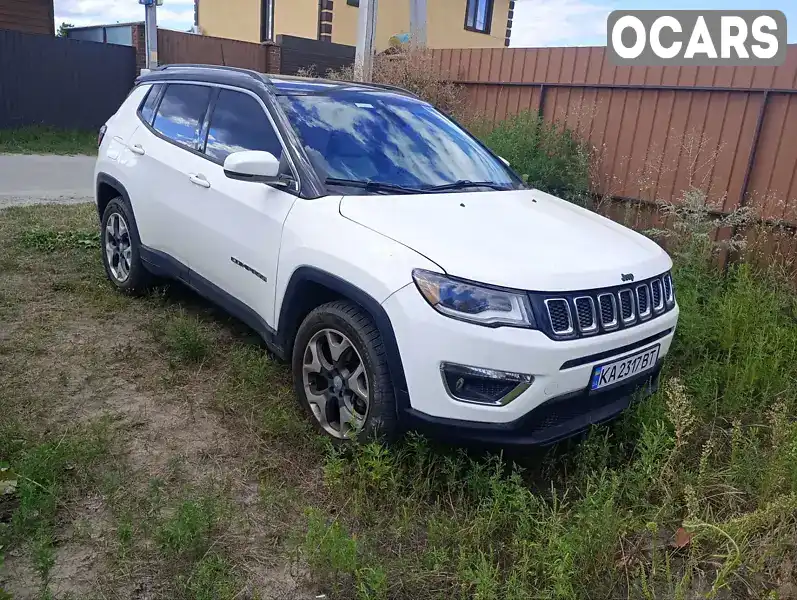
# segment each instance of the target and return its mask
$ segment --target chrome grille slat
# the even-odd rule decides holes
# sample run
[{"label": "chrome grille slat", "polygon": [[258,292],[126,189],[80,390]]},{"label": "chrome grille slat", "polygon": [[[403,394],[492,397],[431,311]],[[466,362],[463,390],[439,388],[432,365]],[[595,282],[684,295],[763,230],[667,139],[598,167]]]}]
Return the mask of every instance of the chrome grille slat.
[{"label": "chrome grille slat", "polygon": [[563,336],[568,336],[574,333],[573,321],[569,304],[565,298],[554,298],[552,299],[546,299],[545,302],[548,312],[549,320],[553,331],[556,335]]},{"label": "chrome grille slat", "polygon": [[611,331],[619,327],[619,321],[617,309],[617,302],[614,295],[610,293],[605,293],[598,296],[598,303],[600,308],[601,320],[601,325],[605,331]]},{"label": "chrome grille slat", "polygon": [[636,309],[633,294],[631,289],[623,289],[618,292],[618,305],[620,309],[620,314],[621,320],[624,325],[628,325],[636,321]]},{"label": "chrome grille slat", "polygon": [[574,299],[574,304],[576,311],[576,317],[580,332],[584,334],[591,334],[598,331],[598,324],[593,299],[589,296],[579,296]]},{"label": "chrome grille slat", "polygon": [[664,293],[664,298],[665,302],[668,306],[674,303],[673,287],[671,275],[672,274],[666,273],[662,279],[663,283]]},{"label": "chrome grille slat", "polygon": [[647,320],[652,314],[650,298],[650,291],[648,285],[643,284],[636,287],[635,292],[638,310],[638,315],[641,320]]},{"label": "chrome grille slat", "polygon": [[664,296],[662,286],[663,288],[662,280],[657,278],[650,282],[652,306],[654,312],[657,313],[661,312],[664,308]]}]

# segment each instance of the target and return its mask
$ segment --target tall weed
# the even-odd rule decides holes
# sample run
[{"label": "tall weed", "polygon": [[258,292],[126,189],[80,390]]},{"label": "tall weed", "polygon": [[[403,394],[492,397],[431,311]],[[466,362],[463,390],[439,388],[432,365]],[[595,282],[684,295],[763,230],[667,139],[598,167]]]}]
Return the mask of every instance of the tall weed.
[{"label": "tall weed", "polygon": [[476,124],[476,131],[482,130],[481,136],[485,144],[496,153],[509,161],[513,168],[526,178],[534,187],[586,207],[593,205],[590,190],[590,148],[574,132],[559,124],[547,122],[535,113],[525,112],[509,118],[492,128]]}]

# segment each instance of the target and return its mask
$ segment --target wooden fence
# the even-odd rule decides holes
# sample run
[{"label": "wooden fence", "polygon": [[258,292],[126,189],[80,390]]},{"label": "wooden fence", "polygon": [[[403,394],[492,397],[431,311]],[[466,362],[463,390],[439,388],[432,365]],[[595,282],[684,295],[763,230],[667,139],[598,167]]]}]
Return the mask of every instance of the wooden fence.
[{"label": "wooden fence", "polygon": [[135,54],[132,47],[109,45],[6,30],[0,30],[0,129],[40,124],[69,129],[98,130],[118,108],[129,92],[135,76]]},{"label": "wooden fence", "polygon": [[708,192],[710,202],[725,214],[741,206],[751,206],[761,219],[797,224],[797,45],[789,45],[786,62],[778,67],[620,67],[610,64],[603,47],[521,49],[435,50],[435,61],[441,75],[466,86],[471,110],[495,122],[523,111],[536,111],[547,120],[562,121],[588,139],[601,161],[603,192],[617,198],[648,200],[675,200],[692,182]]}]

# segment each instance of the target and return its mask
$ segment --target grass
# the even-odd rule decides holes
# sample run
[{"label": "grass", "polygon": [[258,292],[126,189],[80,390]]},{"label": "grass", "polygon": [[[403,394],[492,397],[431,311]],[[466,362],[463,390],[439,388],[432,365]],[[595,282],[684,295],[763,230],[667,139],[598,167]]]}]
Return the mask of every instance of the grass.
[{"label": "grass", "polygon": [[190,363],[199,363],[207,357],[211,350],[211,339],[206,327],[196,318],[181,314],[169,320],[165,332],[165,343],[173,357],[178,360]]},{"label": "grass", "polygon": [[173,515],[164,522],[157,531],[156,537],[163,550],[170,555],[189,555],[199,558],[205,555],[209,549],[208,541],[218,519],[220,510],[215,497],[211,496],[204,496],[194,500],[186,500],[180,503]]},{"label": "grass", "polygon": [[[119,296],[105,283],[92,233],[92,207],[36,207],[0,212],[0,288],[0,315],[9,332],[0,338],[0,392],[8,418],[0,428],[0,505],[0,575],[24,562],[36,577],[29,588],[34,598],[63,592],[64,581],[58,578],[65,547],[87,544],[96,554],[96,587],[106,598],[146,587],[154,596],[177,598],[297,597],[303,594],[360,600],[470,598],[788,598],[797,580],[797,298],[789,278],[779,271],[740,264],[721,274],[699,248],[672,246],[679,260],[674,274],[682,317],[659,391],[613,424],[552,448],[507,454],[443,447],[413,435],[390,449],[374,443],[336,450],[314,433],[294,400],[288,369],[269,358],[250,331],[178,286],[163,287],[141,300]],[[80,506],[99,495],[103,509],[87,516]],[[91,597],[92,590],[72,589],[73,597]],[[73,534],[85,520],[92,535]],[[305,573],[307,581],[285,573]]]},{"label": "grass", "polygon": [[64,130],[46,126],[28,126],[15,129],[0,129],[0,154],[6,153],[13,154],[46,154],[69,155],[97,155],[97,131]]},{"label": "grass", "polygon": [[107,452],[109,444],[105,424],[98,423],[91,427],[66,430],[58,439],[41,440],[10,423],[6,423],[0,432],[0,455],[9,462],[4,477],[7,485],[12,484],[12,488],[0,497],[0,514],[10,510],[10,517],[7,522],[0,522],[0,552],[8,546],[26,545],[32,556],[33,567],[41,579],[43,591],[46,591],[50,573],[55,563],[55,537],[59,507],[79,490],[91,489],[96,484],[95,475],[97,464]]}]

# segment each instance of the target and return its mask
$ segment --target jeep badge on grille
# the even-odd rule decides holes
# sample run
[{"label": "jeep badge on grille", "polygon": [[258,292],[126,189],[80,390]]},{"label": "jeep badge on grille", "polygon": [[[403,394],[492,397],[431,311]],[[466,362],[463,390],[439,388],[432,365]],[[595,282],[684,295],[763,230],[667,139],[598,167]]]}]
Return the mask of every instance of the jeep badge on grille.
[{"label": "jeep badge on grille", "polygon": [[631,272],[626,274],[621,274],[621,278],[622,282],[629,282],[627,281],[633,282],[634,280],[634,276]]}]

